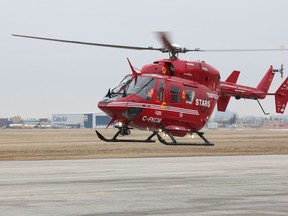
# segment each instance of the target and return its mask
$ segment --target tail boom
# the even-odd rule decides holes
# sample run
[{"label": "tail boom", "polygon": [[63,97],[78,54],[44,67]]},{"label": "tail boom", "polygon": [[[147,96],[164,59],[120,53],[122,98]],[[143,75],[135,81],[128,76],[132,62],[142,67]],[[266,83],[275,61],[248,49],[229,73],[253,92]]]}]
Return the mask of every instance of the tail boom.
[{"label": "tail boom", "polygon": [[246,99],[264,99],[266,96],[269,89],[274,76],[273,68],[271,65],[270,67],[262,79],[259,83],[256,88],[237,84],[228,82],[226,81],[221,83],[220,97],[221,96],[232,96],[236,98],[237,99],[245,98]]}]

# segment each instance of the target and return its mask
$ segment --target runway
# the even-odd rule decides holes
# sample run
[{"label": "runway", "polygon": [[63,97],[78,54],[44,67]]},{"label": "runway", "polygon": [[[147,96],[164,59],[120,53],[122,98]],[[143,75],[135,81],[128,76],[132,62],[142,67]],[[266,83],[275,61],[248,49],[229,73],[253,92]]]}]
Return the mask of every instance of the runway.
[{"label": "runway", "polygon": [[288,215],[288,155],[269,155],[267,156],[242,156],[200,157],[146,158],[114,159],[65,160],[37,161],[8,161],[0,162],[0,215],[79,215],[87,216],[98,215],[179,215],[282,215]]}]

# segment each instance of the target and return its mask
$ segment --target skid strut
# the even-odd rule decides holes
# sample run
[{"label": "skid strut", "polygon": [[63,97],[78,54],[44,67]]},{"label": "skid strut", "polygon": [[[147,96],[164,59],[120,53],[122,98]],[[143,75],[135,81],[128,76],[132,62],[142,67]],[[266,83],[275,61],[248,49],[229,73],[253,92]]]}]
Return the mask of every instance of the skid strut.
[{"label": "skid strut", "polygon": [[99,131],[95,130],[96,133],[99,139],[106,142],[139,142],[152,143],[156,141],[151,139],[158,133],[157,131],[153,131],[153,132],[148,138],[143,140],[131,139],[117,139],[118,136],[121,135],[123,136],[131,134],[130,133],[130,129],[132,129],[133,128],[123,127],[116,127],[118,128],[118,132],[112,137],[114,138],[109,139],[105,138]]},{"label": "skid strut", "polygon": [[203,143],[187,143],[177,142],[175,138],[171,133],[170,131],[165,131],[166,134],[171,138],[172,142],[168,142],[162,138],[158,133],[157,135],[158,139],[162,144],[167,145],[183,145],[200,146],[214,146],[214,144],[209,142],[204,136],[204,132],[194,132],[205,142]]}]

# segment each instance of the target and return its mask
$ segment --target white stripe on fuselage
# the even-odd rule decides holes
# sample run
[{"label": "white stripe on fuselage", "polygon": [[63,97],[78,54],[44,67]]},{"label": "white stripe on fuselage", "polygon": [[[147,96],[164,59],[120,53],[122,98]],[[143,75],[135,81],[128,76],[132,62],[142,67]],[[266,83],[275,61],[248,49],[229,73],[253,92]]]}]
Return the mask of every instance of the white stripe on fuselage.
[{"label": "white stripe on fuselage", "polygon": [[146,103],[128,102],[112,102],[108,104],[107,107],[121,107],[138,108],[142,108],[158,110],[164,110],[172,112],[176,112],[186,114],[195,115],[199,115],[199,114],[198,110],[194,110],[182,108],[172,106],[168,106],[168,104],[164,109],[161,105]]}]

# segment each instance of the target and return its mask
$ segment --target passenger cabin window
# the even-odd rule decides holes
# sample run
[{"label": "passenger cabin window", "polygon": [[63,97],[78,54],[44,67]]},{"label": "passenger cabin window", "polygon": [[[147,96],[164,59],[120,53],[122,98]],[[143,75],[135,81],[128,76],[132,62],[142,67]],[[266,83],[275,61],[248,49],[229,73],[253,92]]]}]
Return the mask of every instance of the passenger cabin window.
[{"label": "passenger cabin window", "polygon": [[186,88],[185,93],[186,103],[188,104],[192,104],[195,94],[196,93],[192,90],[187,90]]},{"label": "passenger cabin window", "polygon": [[181,92],[180,88],[173,86],[171,86],[170,91],[170,98],[171,96],[170,101],[172,103],[179,103],[181,99],[181,95],[180,92]]}]

